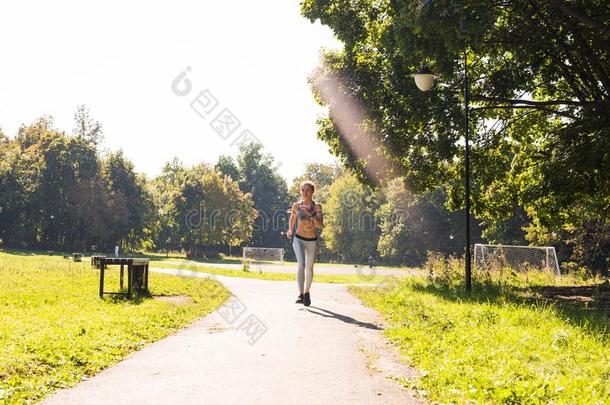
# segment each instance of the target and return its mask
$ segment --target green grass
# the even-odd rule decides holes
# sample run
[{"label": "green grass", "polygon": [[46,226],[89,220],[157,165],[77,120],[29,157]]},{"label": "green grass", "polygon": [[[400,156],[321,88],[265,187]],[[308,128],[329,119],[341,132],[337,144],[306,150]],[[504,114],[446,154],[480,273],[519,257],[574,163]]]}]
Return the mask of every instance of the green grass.
[{"label": "green grass", "polygon": [[[445,403],[610,403],[610,347],[609,340],[610,322],[607,312],[590,310],[583,307],[538,301],[530,296],[519,296],[512,284],[523,286],[524,277],[511,275],[522,282],[511,283],[509,279],[474,284],[471,296],[463,292],[461,277],[442,282],[419,278],[394,279],[382,286],[374,287],[351,286],[350,290],[366,304],[381,312],[391,325],[384,333],[397,344],[422,375],[414,381],[402,381],[407,385],[416,389],[430,401]],[[535,284],[548,277],[533,277]],[[565,284],[565,280],[555,279],[555,284]]]},{"label": "green grass", "polygon": [[[139,296],[129,301],[118,296],[98,297],[99,271],[90,268],[88,262],[76,263],[54,256],[31,254],[9,254],[0,252],[0,305],[2,316],[0,327],[0,403],[20,403],[37,401],[58,389],[72,386],[80,381],[121,360],[129,353],[149,343],[160,339],[214,310],[229,298],[229,291],[213,280],[176,277],[150,273],[149,284],[153,295],[186,295],[192,298],[190,302],[179,304]],[[118,270],[107,270],[105,291],[118,291]]]},{"label": "green grass", "polygon": [[[242,270],[213,267],[213,263],[209,266],[205,266],[198,264],[193,264],[185,260],[183,264],[177,263],[174,258],[174,263],[170,263],[162,261],[151,260],[151,268],[165,268],[189,270],[232,277],[251,278],[267,280],[296,280],[296,273],[285,273],[265,272],[259,273],[254,268],[247,272]],[[344,283],[348,284],[369,283],[380,283],[393,276],[365,275],[352,274],[340,275],[314,274],[314,281],[324,283]]]}]

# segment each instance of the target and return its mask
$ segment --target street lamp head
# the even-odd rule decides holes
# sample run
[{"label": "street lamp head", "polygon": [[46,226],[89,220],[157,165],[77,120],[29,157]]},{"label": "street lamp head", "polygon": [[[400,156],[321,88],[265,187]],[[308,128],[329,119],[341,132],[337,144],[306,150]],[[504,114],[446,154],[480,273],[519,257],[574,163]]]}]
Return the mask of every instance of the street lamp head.
[{"label": "street lamp head", "polygon": [[434,84],[434,81],[437,76],[426,66],[421,67],[416,73],[412,74],[413,79],[414,78],[416,86],[422,91],[427,91],[431,90]]}]

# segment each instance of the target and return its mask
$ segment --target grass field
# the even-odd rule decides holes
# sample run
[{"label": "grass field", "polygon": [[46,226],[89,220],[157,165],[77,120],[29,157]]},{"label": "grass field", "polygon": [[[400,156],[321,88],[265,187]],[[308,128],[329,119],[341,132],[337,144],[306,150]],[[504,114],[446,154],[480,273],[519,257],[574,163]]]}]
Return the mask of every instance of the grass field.
[{"label": "grass field", "polygon": [[[175,258],[172,262],[155,260],[151,261],[151,267],[189,270],[232,277],[253,278],[267,280],[296,280],[296,276],[295,272],[291,273],[258,272],[253,269],[247,272],[242,270],[215,267],[211,262],[208,267],[197,264],[192,264],[189,260],[184,260],[184,264],[177,263]],[[389,276],[348,274],[344,275],[322,274],[315,274],[314,278],[314,282],[355,284],[362,283],[380,283],[392,276]]]},{"label": "grass field", "polygon": [[[0,326],[0,403],[21,403],[39,400],[55,390],[73,385],[124,358],[127,354],[167,335],[214,310],[229,298],[229,291],[213,280],[185,278],[151,273],[149,283],[153,295],[181,295],[190,297],[186,302],[178,303],[142,297],[129,301],[117,296],[98,298],[99,272],[89,267],[88,263],[74,263],[60,257],[21,253],[8,254],[0,252],[0,305],[2,309],[2,322]],[[107,270],[105,291],[118,291],[118,270]]]},{"label": "grass field", "polygon": [[[537,403],[595,404],[610,403],[610,322],[608,310],[591,310],[581,305],[554,303],[535,299],[522,291],[526,276],[513,276],[499,280],[486,279],[483,283],[476,283],[470,296],[463,291],[461,268],[455,277],[441,281],[421,278],[394,279],[379,287],[349,287],[364,303],[382,312],[391,326],[385,332],[389,338],[398,344],[421,374],[416,381],[403,381],[433,402],[448,403]],[[533,278],[530,274],[528,284],[552,283],[573,284],[575,280],[543,276]]]}]

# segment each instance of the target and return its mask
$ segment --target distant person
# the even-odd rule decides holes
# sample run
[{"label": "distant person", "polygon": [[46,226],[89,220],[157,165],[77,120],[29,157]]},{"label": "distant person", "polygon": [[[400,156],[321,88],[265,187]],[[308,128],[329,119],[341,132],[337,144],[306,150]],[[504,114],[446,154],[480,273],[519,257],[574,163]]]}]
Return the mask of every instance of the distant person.
[{"label": "distant person", "polygon": [[119,257],[119,246],[117,245],[115,245],[114,252],[115,257]]},{"label": "distant person", "polygon": [[370,269],[372,269],[374,262],[374,260],[372,255],[370,255],[368,259],[368,264]]},{"label": "distant person", "polygon": [[320,204],[316,204],[313,200],[313,196],[315,189],[314,183],[310,181],[303,181],[300,186],[301,200],[292,204],[292,207],[287,237],[293,241],[293,247],[298,264],[297,269],[297,282],[299,293],[296,303],[301,303],[308,307],[311,303],[310,292],[309,292],[313,279],[313,269],[318,243],[318,236],[316,228],[318,229],[323,227],[323,222],[322,209]]}]

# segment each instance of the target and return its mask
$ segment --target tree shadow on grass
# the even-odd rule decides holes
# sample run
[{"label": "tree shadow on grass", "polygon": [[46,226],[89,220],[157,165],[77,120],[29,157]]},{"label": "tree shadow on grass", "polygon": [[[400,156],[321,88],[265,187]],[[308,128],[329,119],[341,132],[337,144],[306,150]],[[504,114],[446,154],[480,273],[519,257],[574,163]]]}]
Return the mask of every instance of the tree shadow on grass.
[{"label": "tree shadow on grass", "polygon": [[[374,324],[365,322],[359,321],[349,316],[340,314],[338,313],[321,308],[319,307],[311,306],[306,308],[308,312],[325,317],[330,318],[334,318],[350,324],[356,325],[364,328],[378,330],[383,329]],[[324,312],[312,311],[311,308],[314,308],[318,310]]]},{"label": "tree shadow on grass", "polygon": [[116,293],[104,293],[103,300],[112,304],[118,304],[129,303],[133,305],[139,305],[148,300],[154,298],[149,293],[139,292],[132,292],[131,298],[128,298],[127,294],[127,290],[124,289]]},{"label": "tree shadow on grass", "polygon": [[434,284],[413,283],[410,287],[416,291],[435,295],[444,300],[459,303],[482,303],[500,306],[510,303],[535,310],[541,307],[551,307],[559,317],[581,328],[586,332],[590,332],[606,339],[610,337],[610,308],[606,307],[599,308],[591,307],[585,302],[546,298],[536,295],[529,289],[498,285],[493,283],[473,283],[471,294],[467,293],[463,287]]},{"label": "tree shadow on grass", "polygon": [[[22,256],[42,256],[40,255],[48,256],[47,251],[37,250],[28,250],[12,248],[1,248],[0,252],[11,255]],[[68,253],[57,251],[53,251],[53,256],[61,256]]]}]

